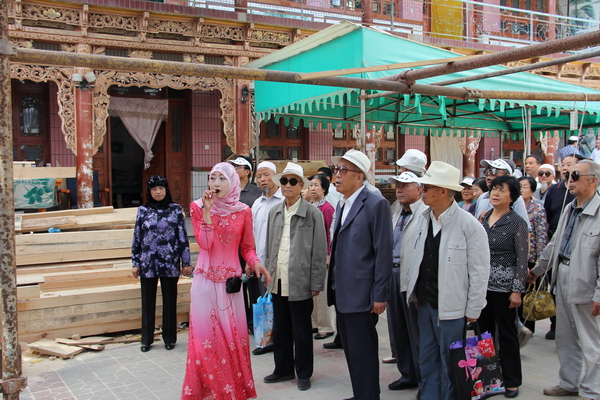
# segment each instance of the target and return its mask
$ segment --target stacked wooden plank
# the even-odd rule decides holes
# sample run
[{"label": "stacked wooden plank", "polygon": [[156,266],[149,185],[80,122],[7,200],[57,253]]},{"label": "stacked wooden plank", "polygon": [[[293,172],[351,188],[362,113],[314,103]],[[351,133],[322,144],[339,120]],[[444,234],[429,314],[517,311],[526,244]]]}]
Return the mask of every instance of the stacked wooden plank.
[{"label": "stacked wooden plank", "polygon": [[[139,329],[141,325],[141,306],[139,281],[131,276],[131,247],[135,218],[137,209],[113,210],[111,206],[93,209],[69,210],[24,215],[20,232],[30,232],[42,227],[47,231],[48,227],[60,228],[60,233],[43,233],[19,234],[15,235],[17,272],[19,333],[20,341],[31,342],[44,338],[70,337],[77,334],[84,336]],[[188,321],[190,279],[184,278],[179,280],[178,321]],[[162,299],[158,290],[156,325],[161,325]],[[58,218],[68,222],[58,225],[52,224]],[[33,222],[28,228],[23,227],[25,222]]]}]

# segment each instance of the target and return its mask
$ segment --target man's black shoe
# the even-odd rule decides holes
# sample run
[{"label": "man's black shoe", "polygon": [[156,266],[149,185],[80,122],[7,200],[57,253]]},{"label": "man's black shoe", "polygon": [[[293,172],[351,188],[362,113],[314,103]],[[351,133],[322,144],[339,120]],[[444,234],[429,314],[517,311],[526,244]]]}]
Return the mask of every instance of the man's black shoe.
[{"label": "man's black shoe", "polygon": [[555,340],[555,330],[552,330],[548,331],[546,335],[545,334],[545,339],[550,340]]},{"label": "man's black shoe", "polygon": [[271,374],[264,378],[264,382],[267,383],[274,383],[292,380],[296,379],[294,374],[284,376],[274,375],[276,374]]},{"label": "man's black shoe", "polygon": [[307,390],[311,388],[311,384],[310,379],[298,379],[298,389],[302,391]]},{"label": "man's black shoe", "polygon": [[401,382],[400,378],[399,380],[395,381],[388,385],[389,390],[403,390],[417,387],[419,385],[415,384],[410,384],[405,382]]},{"label": "man's black shoe", "polygon": [[335,343],[337,342],[331,342],[323,344],[323,347],[326,349],[343,349],[343,346],[340,344]]},{"label": "man's black shoe", "polygon": [[274,345],[270,344],[262,348],[260,347],[255,348],[252,352],[253,355],[260,355],[268,353],[273,351],[273,346]]}]

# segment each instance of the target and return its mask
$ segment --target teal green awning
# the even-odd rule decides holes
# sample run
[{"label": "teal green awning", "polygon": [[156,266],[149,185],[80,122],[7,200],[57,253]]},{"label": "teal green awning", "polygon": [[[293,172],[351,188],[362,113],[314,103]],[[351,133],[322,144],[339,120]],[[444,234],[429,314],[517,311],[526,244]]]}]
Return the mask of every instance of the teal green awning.
[{"label": "teal green awning", "polygon": [[[526,107],[531,109],[533,132],[569,130],[572,110],[577,110],[585,128],[600,126],[600,103],[596,102],[477,100],[473,101],[455,100],[442,96],[434,97],[400,94],[366,100],[366,120],[368,129],[379,129],[382,125],[387,130],[396,126],[413,128],[409,132],[422,132],[434,135],[467,135],[472,130],[488,136],[501,134],[519,138],[523,135]],[[251,68],[260,68],[305,73],[455,57],[459,54],[421,43],[397,37],[384,32],[347,22],[342,22],[274,53],[245,65]],[[360,110],[359,91],[355,89],[312,85],[257,81],[255,85],[255,111],[262,120],[283,118],[287,126],[293,118],[295,126],[300,118],[315,127],[320,123],[327,127],[346,126],[360,123]],[[525,91],[529,92],[600,93],[595,90],[528,73],[518,73],[455,85],[480,89]],[[419,80],[423,84],[506,69],[500,65]],[[374,79],[400,73],[402,69],[390,71],[362,73],[347,76]]]}]

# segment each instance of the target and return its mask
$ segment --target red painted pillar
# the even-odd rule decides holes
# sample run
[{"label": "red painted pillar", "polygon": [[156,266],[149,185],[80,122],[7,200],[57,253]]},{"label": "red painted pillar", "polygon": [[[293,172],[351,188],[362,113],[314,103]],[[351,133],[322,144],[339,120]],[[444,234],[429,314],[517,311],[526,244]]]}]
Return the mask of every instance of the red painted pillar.
[{"label": "red painted pillar", "polygon": [[372,4],[372,0],[362,0],[362,9],[363,13],[362,18],[362,24],[366,26],[370,26],[373,25],[373,15]]},{"label": "red painted pillar", "polygon": [[[476,156],[479,145],[480,137],[467,136],[465,139],[465,148],[463,154],[463,176],[466,177],[468,176],[477,178],[476,172],[477,170],[476,161]],[[473,135],[476,133],[471,130],[470,134]],[[465,135],[467,133],[465,130]]]}]

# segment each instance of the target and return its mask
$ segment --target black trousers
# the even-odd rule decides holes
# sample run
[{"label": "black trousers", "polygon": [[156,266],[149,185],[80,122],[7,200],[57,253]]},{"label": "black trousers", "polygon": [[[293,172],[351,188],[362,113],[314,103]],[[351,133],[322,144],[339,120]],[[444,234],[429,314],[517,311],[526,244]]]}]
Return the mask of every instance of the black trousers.
[{"label": "black trousers", "polygon": [[380,398],[379,375],[378,340],[376,326],[378,319],[378,315],[370,312],[348,313],[342,313],[336,310],[338,326],[348,366],[355,400],[377,400]]},{"label": "black trousers", "polygon": [[509,301],[510,293],[497,292],[487,291],[487,305],[482,311],[479,320],[479,326],[482,332],[487,331],[493,334],[498,327],[498,337],[494,340],[500,346],[497,346],[499,360],[506,388],[520,387],[522,383],[522,375],[520,353],[520,349],[516,324],[516,315],[517,309],[509,309]]},{"label": "black trousers", "polygon": [[177,284],[180,277],[162,277],[158,278],[140,278],[141,288],[142,310],[142,345],[149,345],[153,343],[154,339],[155,317],[157,287],[158,281],[160,278],[163,305],[162,320],[162,336],[164,344],[175,344],[177,340]]},{"label": "black trousers", "polygon": [[394,268],[390,282],[390,290],[389,301],[387,309],[388,323],[388,329],[390,336],[390,342],[392,349],[392,353],[397,359],[396,363],[398,369],[401,374],[400,382],[410,385],[415,385],[420,384],[421,379],[419,366],[418,362],[419,358],[419,332],[416,307],[413,302],[407,304],[406,292],[400,292],[400,268]]},{"label": "black trousers", "polygon": [[295,370],[298,379],[307,379],[312,376],[314,363],[311,315],[314,307],[312,297],[308,299],[299,301],[288,301],[289,297],[273,293],[272,298],[274,310],[273,321],[274,340],[273,345],[275,368],[273,373],[278,376],[293,375]]}]

